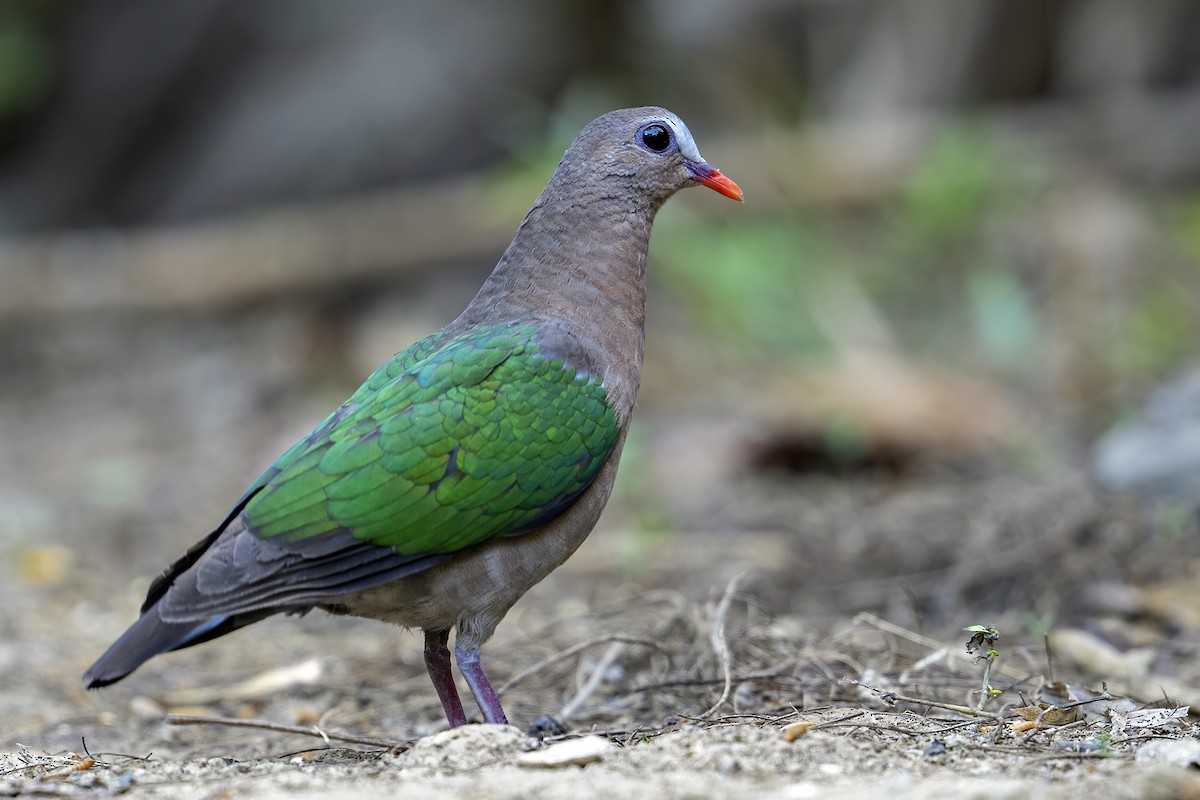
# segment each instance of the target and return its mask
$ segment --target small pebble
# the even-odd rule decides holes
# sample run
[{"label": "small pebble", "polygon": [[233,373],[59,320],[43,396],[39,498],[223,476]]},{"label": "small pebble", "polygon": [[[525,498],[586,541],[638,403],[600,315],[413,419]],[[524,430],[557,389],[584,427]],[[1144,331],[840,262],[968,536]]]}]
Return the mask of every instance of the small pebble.
[{"label": "small pebble", "polygon": [[529,736],[540,739],[547,737],[564,735],[568,732],[565,723],[554,717],[545,715],[537,718],[526,731]]},{"label": "small pebble", "polygon": [[520,754],[516,760],[517,764],[525,767],[552,768],[570,766],[581,766],[599,761],[609,752],[614,749],[614,745],[604,737],[592,735],[576,739],[563,741],[540,750]]},{"label": "small pebble", "polygon": [[804,736],[816,723],[812,721],[802,721],[791,724],[784,728],[783,733],[784,740],[788,742],[792,742]]},{"label": "small pebble", "polygon": [[1200,742],[1194,739],[1160,739],[1150,741],[1140,747],[1136,752],[1135,759],[1136,763],[1143,765],[1163,763],[1179,767],[1194,769],[1200,768]]}]

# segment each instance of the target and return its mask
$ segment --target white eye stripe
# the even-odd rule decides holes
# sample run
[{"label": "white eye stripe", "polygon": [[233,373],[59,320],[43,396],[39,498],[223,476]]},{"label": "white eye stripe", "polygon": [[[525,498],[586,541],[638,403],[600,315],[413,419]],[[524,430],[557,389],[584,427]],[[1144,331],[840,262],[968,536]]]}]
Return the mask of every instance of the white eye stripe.
[{"label": "white eye stripe", "polygon": [[692,136],[686,125],[675,115],[668,112],[661,121],[672,129],[681,155],[687,160],[695,162],[704,162],[704,161]]}]

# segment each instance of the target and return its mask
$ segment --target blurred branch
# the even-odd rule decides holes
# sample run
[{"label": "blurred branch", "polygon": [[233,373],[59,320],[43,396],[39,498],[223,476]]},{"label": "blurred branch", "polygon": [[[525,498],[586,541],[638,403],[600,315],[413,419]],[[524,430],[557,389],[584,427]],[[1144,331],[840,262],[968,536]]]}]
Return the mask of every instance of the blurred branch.
[{"label": "blurred branch", "polygon": [[[218,307],[288,291],[320,291],[330,286],[420,270],[455,259],[495,258],[510,239],[519,219],[509,192],[494,190],[476,180],[457,179],[292,208],[257,212],[236,218],[153,229],[69,231],[0,240],[0,318],[21,318],[79,311]],[[748,188],[748,204],[758,212],[796,205],[836,206],[876,201],[899,186],[932,120],[924,116],[850,125],[835,125],[769,132],[748,142],[745,138],[715,143],[710,152],[723,155],[716,160]],[[692,204],[699,214],[718,213],[718,209]]]},{"label": "blurred branch", "polygon": [[317,289],[383,273],[420,269],[436,261],[474,255],[503,245],[515,226],[511,213],[501,213],[480,187],[472,183],[455,182],[346,199],[292,209],[266,211],[229,220],[145,230],[108,230],[55,233],[0,242],[0,318],[79,310],[202,307],[246,300],[287,290]]}]

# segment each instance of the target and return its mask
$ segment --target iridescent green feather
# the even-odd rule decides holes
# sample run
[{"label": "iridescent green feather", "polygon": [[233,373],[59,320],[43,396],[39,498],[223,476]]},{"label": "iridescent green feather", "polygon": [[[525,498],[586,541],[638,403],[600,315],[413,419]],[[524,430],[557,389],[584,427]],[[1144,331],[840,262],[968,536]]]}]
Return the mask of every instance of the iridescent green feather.
[{"label": "iridescent green feather", "polygon": [[415,344],[378,369],[338,411],[277,461],[254,485],[263,487],[245,506],[248,527],[257,535],[298,543],[346,529],[361,539],[410,555],[454,552],[494,537],[516,532],[554,516],[591,484],[615,445],[619,427],[600,384],[562,361],[539,354],[535,330],[492,326],[451,337],[441,332]]}]

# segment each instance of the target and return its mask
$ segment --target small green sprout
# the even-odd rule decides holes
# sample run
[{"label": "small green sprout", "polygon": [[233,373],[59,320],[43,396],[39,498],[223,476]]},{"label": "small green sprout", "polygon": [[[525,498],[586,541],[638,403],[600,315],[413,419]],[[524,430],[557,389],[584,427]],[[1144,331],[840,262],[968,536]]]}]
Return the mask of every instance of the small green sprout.
[{"label": "small green sprout", "polygon": [[968,654],[976,654],[976,661],[984,660],[984,667],[977,711],[982,711],[984,705],[987,700],[1001,694],[1002,690],[992,687],[989,682],[991,668],[994,661],[1000,654],[996,646],[1001,634],[995,627],[976,624],[963,629],[973,635],[965,644]]}]

